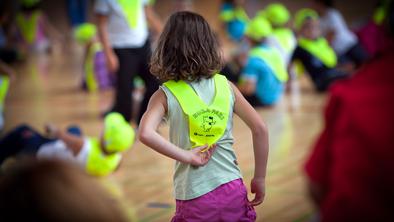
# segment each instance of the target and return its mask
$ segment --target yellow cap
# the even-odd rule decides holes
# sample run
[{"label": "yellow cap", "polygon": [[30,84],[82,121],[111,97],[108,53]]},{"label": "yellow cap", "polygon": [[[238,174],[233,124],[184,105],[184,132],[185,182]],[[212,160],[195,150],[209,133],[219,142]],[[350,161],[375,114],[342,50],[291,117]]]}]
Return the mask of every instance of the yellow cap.
[{"label": "yellow cap", "polygon": [[295,20],[294,25],[296,30],[299,30],[302,26],[304,24],[305,20],[309,18],[310,19],[318,19],[319,17],[317,12],[313,10],[308,8],[305,8],[298,11],[295,16]]},{"label": "yellow cap", "polygon": [[252,39],[257,41],[260,40],[265,37],[269,36],[272,32],[272,28],[269,22],[265,18],[261,17],[256,17],[248,23],[246,28],[245,35]]},{"label": "yellow cap", "polygon": [[261,11],[259,14],[263,16],[272,24],[278,26],[282,26],[286,24],[289,20],[290,18],[290,14],[286,7],[282,4],[278,3],[271,3],[273,4],[269,4],[265,9],[266,10]]},{"label": "yellow cap", "polygon": [[123,151],[131,147],[134,141],[135,134],[134,131],[130,125],[123,117],[120,113],[112,112],[105,117],[104,122],[105,127],[104,134],[105,149],[109,152],[118,152]]},{"label": "yellow cap", "polygon": [[85,43],[92,39],[96,34],[97,32],[96,26],[94,24],[88,23],[84,23],[75,28],[74,32],[74,36],[77,41],[81,43]]}]

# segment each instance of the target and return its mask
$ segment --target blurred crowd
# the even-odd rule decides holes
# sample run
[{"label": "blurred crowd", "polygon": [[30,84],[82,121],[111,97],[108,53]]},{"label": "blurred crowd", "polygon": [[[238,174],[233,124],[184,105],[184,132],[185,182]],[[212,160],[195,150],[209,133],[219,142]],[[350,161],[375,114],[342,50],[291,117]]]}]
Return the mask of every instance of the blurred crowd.
[{"label": "blurred crowd", "polygon": [[[393,133],[394,69],[393,42],[394,24],[393,3],[389,0],[380,0],[364,25],[355,30],[349,28],[340,10],[336,8],[333,0],[310,0],[309,7],[302,8],[292,15],[287,7],[279,2],[269,3],[252,17],[244,8],[248,1],[236,0],[224,0],[218,18],[222,23],[228,39],[236,46],[225,58],[224,67],[220,72],[236,85],[248,101],[255,107],[273,106],[278,103],[286,92],[291,90],[292,82],[302,75],[306,75],[318,93],[329,91],[329,102],[325,114],[326,126],[306,164],[305,170],[309,183],[309,191],[319,210],[318,221],[393,221],[394,173]],[[27,125],[18,126],[0,138],[0,162],[3,166],[0,180],[0,220],[13,217],[4,213],[15,207],[35,215],[26,220],[97,220],[125,220],[117,207],[110,208],[112,199],[85,176],[67,163],[79,166],[91,176],[106,176],[115,171],[120,165],[122,153],[130,148],[134,141],[134,130],[129,124],[132,120],[137,126],[148,104],[148,100],[160,84],[149,72],[149,62],[151,50],[150,36],[158,36],[164,27],[154,10],[155,1],[142,1],[130,6],[119,3],[120,7],[112,5],[114,1],[94,1],[94,22],[87,19],[88,2],[68,0],[67,7],[73,38],[84,48],[80,88],[90,93],[113,88],[115,92],[112,108],[103,112],[104,130],[100,136],[88,137],[75,125],[64,131],[52,125],[46,126],[44,135]],[[65,38],[41,8],[41,0],[21,0],[17,2],[0,1],[0,131],[4,123],[3,114],[7,92],[15,76],[14,67],[34,53],[51,53],[53,43]],[[15,162],[16,157],[35,156],[39,159],[61,160],[66,162],[38,162],[30,160],[16,167],[8,167],[7,162]],[[174,1],[177,9],[191,9],[198,1]],[[58,190],[67,189],[69,195],[78,197],[80,209],[76,209],[75,202]],[[37,203],[48,205],[59,204],[59,208],[29,208]],[[124,12],[129,28],[118,19],[117,14],[119,10]],[[132,111],[137,100],[140,112],[133,116]],[[50,178],[54,174],[65,183],[59,184]],[[47,191],[61,201],[54,201],[47,197]],[[84,213],[80,210],[92,203],[96,204]],[[71,214],[63,214],[60,208],[72,209]],[[29,190],[22,185],[26,183],[33,188]],[[93,196],[91,187],[98,190]],[[88,214],[92,209],[99,214]]]}]

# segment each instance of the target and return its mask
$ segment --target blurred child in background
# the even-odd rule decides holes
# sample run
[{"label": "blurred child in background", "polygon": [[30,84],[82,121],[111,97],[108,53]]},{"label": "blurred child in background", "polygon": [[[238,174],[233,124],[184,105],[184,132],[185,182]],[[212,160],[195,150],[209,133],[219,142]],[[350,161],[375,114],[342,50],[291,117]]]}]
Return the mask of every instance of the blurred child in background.
[{"label": "blurred child in background", "polygon": [[0,221],[58,221],[62,222],[69,221],[113,221],[124,222],[128,221],[127,216],[122,210],[120,204],[94,179],[86,175],[83,171],[69,163],[60,161],[48,160],[39,161],[32,159],[25,159],[11,165],[1,173],[0,180]]},{"label": "blurred child in background", "polygon": [[375,57],[376,55],[385,50],[386,46],[385,44],[387,41],[383,26],[383,22],[387,16],[386,12],[388,7],[391,0],[380,0],[375,9],[374,10],[373,14],[366,24],[359,29],[358,29],[356,33],[359,39],[360,44],[361,44],[371,58]]},{"label": "blurred child in background", "polygon": [[298,44],[293,54],[292,59],[293,62],[297,61],[301,62],[305,70],[309,75],[313,82],[315,87],[318,91],[325,91],[330,85],[332,83],[337,80],[347,78],[349,75],[345,72],[341,71],[336,68],[337,64],[337,56],[325,38],[321,36],[319,24],[319,16],[313,9],[302,9],[297,12],[295,19],[295,27],[298,32]]},{"label": "blurred child in background", "polygon": [[322,32],[323,36],[325,36],[330,44],[333,48],[338,58],[338,62],[341,63],[351,62],[357,67],[364,63],[369,57],[367,53],[359,43],[357,37],[348,27],[343,17],[339,11],[335,9],[333,4],[333,0],[312,0],[313,4],[313,9],[315,9],[320,16],[320,25]]},{"label": "blurred child in background", "polygon": [[[265,176],[268,153],[268,135],[265,125],[257,113],[244,98],[235,86],[229,83],[225,77],[216,73],[220,70],[222,61],[219,46],[216,37],[203,17],[191,12],[179,12],[173,14],[169,19],[159,40],[158,46],[154,52],[151,63],[151,70],[159,79],[165,82],[161,88],[154,93],[150,100],[148,108],[141,121],[139,138],[143,143],[162,154],[176,160],[174,179],[176,206],[176,212],[173,221],[255,221],[256,215],[253,207],[262,203],[265,195]],[[256,194],[254,200],[248,201],[246,188],[243,183],[241,174],[232,145],[233,141],[232,133],[232,119],[233,113],[239,115],[252,131],[254,148],[255,166],[254,178],[251,182],[251,191]],[[170,127],[170,142],[157,132],[158,127],[164,117],[168,120]]]},{"label": "blurred child in background", "polygon": [[10,28],[12,23],[11,16],[11,6],[9,2],[2,1],[0,4],[0,132],[3,128],[4,124],[4,115],[3,117],[6,96],[9,88],[10,80],[16,77],[14,69],[10,65],[18,60],[17,50],[13,47],[10,36],[11,35]]},{"label": "blurred child in background", "polygon": [[113,105],[108,112],[114,111],[122,114],[127,121],[132,120],[132,94],[134,86],[132,80],[137,76],[141,77],[145,84],[145,89],[136,122],[138,124],[147,106],[150,97],[157,89],[159,85],[156,78],[150,74],[148,65],[151,53],[151,47],[148,29],[148,23],[155,33],[160,33],[162,27],[161,22],[156,15],[152,5],[149,0],[143,0],[139,1],[131,0],[114,1],[96,0],[94,8],[97,21],[97,25],[100,41],[102,44],[109,70],[116,74],[117,79],[116,84]]},{"label": "blurred child in background", "polygon": [[3,116],[5,104],[6,95],[7,95],[11,79],[15,78],[14,70],[9,66],[1,60],[0,61],[0,132],[3,128],[4,124],[4,116]]},{"label": "blurred child in background", "polygon": [[82,87],[90,92],[94,92],[98,90],[110,88],[113,84],[113,80],[114,76],[109,73],[109,69],[107,68],[105,55],[100,43],[97,37],[97,30],[95,25],[89,23],[85,23],[76,27],[74,31],[74,35],[77,41],[83,45],[85,49],[84,56],[83,65],[84,69],[84,73],[82,81]]},{"label": "blurred child in background", "polygon": [[31,155],[36,156],[40,159],[59,159],[72,162],[84,169],[90,174],[96,176],[105,176],[115,171],[119,166],[122,156],[121,152],[125,151],[131,147],[134,141],[134,132],[130,125],[124,119],[119,113],[109,113],[104,120],[104,129],[102,135],[97,138],[86,137],[81,134],[78,128],[71,128],[67,131],[58,130],[54,125],[47,125],[46,129],[48,134],[45,137],[28,126],[24,125],[18,127],[3,137],[0,141],[0,164],[7,158],[16,155]]},{"label": "blurred child in background", "polygon": [[257,16],[261,16],[267,19],[270,23],[273,29],[272,33],[272,37],[279,43],[271,46],[277,47],[281,54],[286,66],[288,65],[290,61],[297,42],[295,36],[293,32],[287,25],[291,17],[289,12],[283,4],[279,3],[270,3],[265,9],[258,12]]},{"label": "blurred child in background", "polygon": [[247,23],[249,20],[249,18],[245,11],[243,7],[244,1],[245,0],[225,0],[222,5],[222,6],[220,14],[220,19],[224,22],[228,36],[234,41],[238,42],[242,40],[246,27]]},{"label": "blurred child in background", "polygon": [[267,44],[267,38],[272,35],[272,29],[270,24],[264,17],[257,17],[248,24],[245,34],[249,41],[251,46],[247,62],[241,73],[241,79],[238,85],[239,89],[250,103],[254,106],[272,105],[278,102],[282,96],[284,91],[284,85],[288,79],[288,75],[285,63],[278,49]]},{"label": "blurred child in background", "polygon": [[83,24],[86,23],[87,19],[88,9],[89,7],[88,0],[68,0],[66,1],[67,9],[67,13],[69,21],[70,24],[73,29],[78,26]]},{"label": "blurred child in background", "polygon": [[394,221],[394,206],[393,202],[394,192],[394,151],[393,147],[394,141],[394,21],[394,4],[387,8],[387,17],[383,23],[386,37],[385,50],[366,64],[350,79],[336,84],[331,88],[329,101],[325,111],[325,127],[318,139],[305,165],[305,170],[308,180],[308,186],[311,196],[319,210],[322,222],[376,221],[385,222]]},{"label": "blurred child in background", "polygon": [[13,23],[12,18],[12,11],[11,2],[1,1],[0,4],[0,60],[8,64],[15,62],[18,58],[18,54],[16,48],[13,44],[12,39],[12,28],[11,28]]},{"label": "blurred child in background", "polygon": [[50,23],[47,17],[44,13],[40,8],[41,0],[20,0],[20,11],[16,15],[15,21],[17,30],[19,49],[23,55],[29,52],[47,52],[51,49],[51,45],[50,36],[52,40],[56,39],[52,37],[61,38],[60,34]]}]

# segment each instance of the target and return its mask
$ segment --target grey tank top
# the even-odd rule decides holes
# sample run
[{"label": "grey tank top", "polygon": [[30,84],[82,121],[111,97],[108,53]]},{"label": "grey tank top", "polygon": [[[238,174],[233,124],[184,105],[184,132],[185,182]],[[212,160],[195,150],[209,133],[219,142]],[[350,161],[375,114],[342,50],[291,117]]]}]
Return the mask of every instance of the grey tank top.
[{"label": "grey tank top", "polygon": [[[232,134],[233,117],[234,95],[231,89],[230,109],[227,127],[223,135],[217,143],[217,148],[210,161],[204,167],[196,167],[176,161],[175,165],[174,183],[175,191],[175,198],[179,200],[187,200],[196,198],[205,194],[213,190],[221,185],[242,177],[240,170],[237,164],[236,157],[232,146],[234,141]],[[189,129],[188,118],[184,113],[176,98],[169,89],[163,85],[159,88],[163,90],[167,98],[168,111],[166,118],[170,128],[170,141],[182,149],[190,149],[192,146],[189,139]],[[214,98],[215,92],[215,84],[213,78],[199,80],[188,83],[200,98],[207,104],[211,104]]]}]

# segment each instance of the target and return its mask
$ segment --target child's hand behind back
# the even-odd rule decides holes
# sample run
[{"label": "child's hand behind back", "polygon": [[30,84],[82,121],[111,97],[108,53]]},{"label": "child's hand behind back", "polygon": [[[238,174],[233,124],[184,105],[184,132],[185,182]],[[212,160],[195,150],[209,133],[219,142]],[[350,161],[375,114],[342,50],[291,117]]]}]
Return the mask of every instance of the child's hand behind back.
[{"label": "child's hand behind back", "polygon": [[188,151],[190,156],[189,157],[189,161],[187,162],[193,166],[203,166],[208,163],[208,162],[211,158],[216,148],[216,144],[215,144],[208,148],[208,145],[206,145],[194,148],[192,150]]},{"label": "child's hand behind back", "polygon": [[253,178],[251,182],[251,192],[254,193],[255,193],[255,198],[251,201],[250,202],[251,205],[254,206],[260,205],[263,201],[265,196],[265,179],[263,178]]}]

